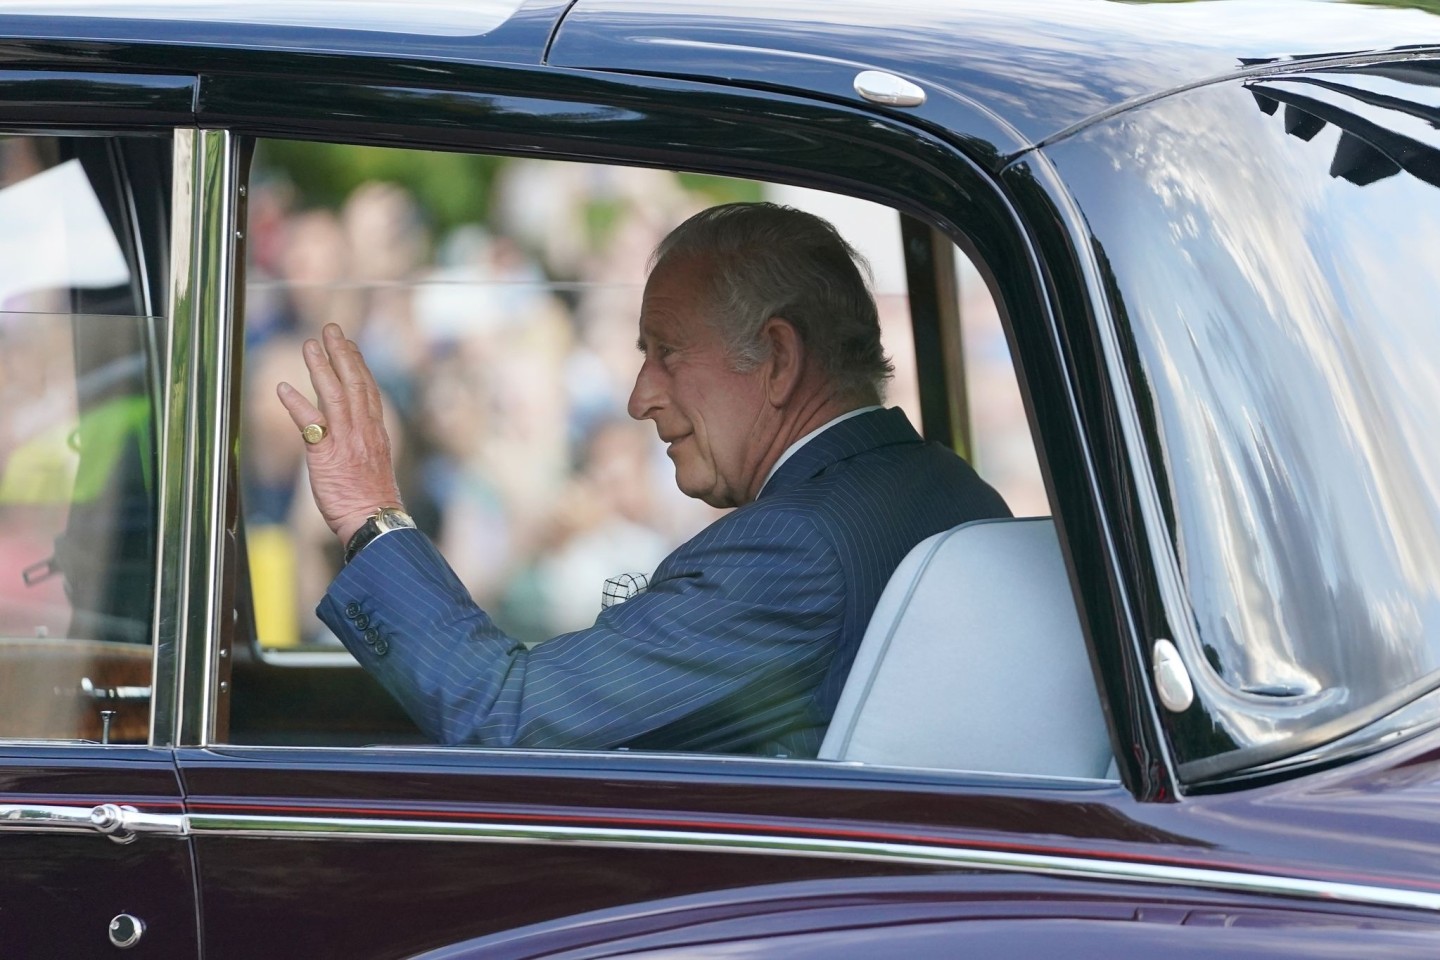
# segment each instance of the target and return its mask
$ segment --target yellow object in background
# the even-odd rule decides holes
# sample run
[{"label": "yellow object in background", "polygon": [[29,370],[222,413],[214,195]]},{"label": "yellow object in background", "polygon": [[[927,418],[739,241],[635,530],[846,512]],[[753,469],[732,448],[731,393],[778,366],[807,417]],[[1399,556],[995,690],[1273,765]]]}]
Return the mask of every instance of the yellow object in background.
[{"label": "yellow object in background", "polygon": [[150,400],[143,396],[121,396],[83,413],[75,425],[54,424],[17,448],[8,459],[0,479],[0,504],[87,503],[98,499],[121,460],[126,444],[135,444],[146,490],[152,489],[153,443]]},{"label": "yellow object in background", "polygon": [[75,433],[72,425],[57,425],[50,428],[26,441],[11,452],[0,474],[0,504],[64,504],[70,502],[74,488],[78,456],[68,439]]},{"label": "yellow object in background", "polygon": [[299,620],[296,614],[296,560],[294,543],[289,529],[277,523],[247,527],[247,542],[257,638],[262,647],[274,649],[288,649],[300,646]]}]

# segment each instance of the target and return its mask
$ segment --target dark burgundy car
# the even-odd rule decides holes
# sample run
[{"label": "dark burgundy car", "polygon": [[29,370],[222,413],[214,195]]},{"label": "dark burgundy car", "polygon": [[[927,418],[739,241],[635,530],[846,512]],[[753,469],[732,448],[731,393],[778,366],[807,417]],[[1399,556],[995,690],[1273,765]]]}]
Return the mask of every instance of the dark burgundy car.
[{"label": "dark burgundy car", "polygon": [[[280,957],[1433,957],[1440,954],[1440,13],[1436,3],[877,0],[291,0],[0,0],[0,957]],[[763,196],[822,211],[870,253],[896,376],[891,395],[925,434],[968,455],[1024,519],[967,526],[916,548],[883,598],[818,759],[433,747],[310,613],[334,570],[273,385],[295,376],[299,340],[335,318],[362,341],[395,415],[407,502],[486,609],[535,643],[596,612],[605,575],[641,569],[710,518],[656,479],[653,436],[637,443],[622,413],[645,257],[662,232],[705,203]]]}]

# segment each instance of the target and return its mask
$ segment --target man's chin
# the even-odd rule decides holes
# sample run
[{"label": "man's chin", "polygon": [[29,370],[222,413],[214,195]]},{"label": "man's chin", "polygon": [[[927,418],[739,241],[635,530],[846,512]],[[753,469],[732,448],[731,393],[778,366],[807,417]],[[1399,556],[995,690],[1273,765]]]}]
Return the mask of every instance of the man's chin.
[{"label": "man's chin", "polygon": [[681,492],[688,497],[699,500],[713,507],[722,508],[733,506],[729,499],[720,494],[715,483],[707,478],[708,482],[702,481],[698,478],[690,477],[677,465],[676,478],[676,483]]},{"label": "man's chin", "polygon": [[700,501],[711,507],[719,509],[728,509],[742,505],[725,491],[713,486],[688,488],[680,484],[680,491],[687,496]]},{"label": "man's chin", "polygon": [[687,478],[677,470],[675,481],[681,493],[688,497],[704,500],[709,488],[707,488],[696,484],[687,480]]}]

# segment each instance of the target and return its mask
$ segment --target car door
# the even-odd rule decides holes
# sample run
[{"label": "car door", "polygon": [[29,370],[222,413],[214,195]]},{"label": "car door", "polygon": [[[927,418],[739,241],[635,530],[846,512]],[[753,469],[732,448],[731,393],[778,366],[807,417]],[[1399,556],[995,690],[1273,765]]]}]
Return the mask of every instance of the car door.
[{"label": "car door", "polygon": [[[1231,821],[1221,801],[1173,803],[1177,796],[1120,587],[1127,580],[1094,481],[1100,466],[1128,477],[1123,456],[1096,465],[1076,419],[1072,344],[1052,320],[1052,288],[1005,193],[958,141],[850,99],[851,65],[801,57],[827,78],[825,98],[774,90],[769,52],[747,46],[760,77],[751,88],[708,78],[624,76],[585,62],[560,70],[476,62],[235,54],[200,86],[197,183],[213,185],[211,215],[197,217],[197,286],[210,300],[190,358],[202,411],[190,442],[205,525],[191,531],[204,630],[192,634],[180,756],[204,911],[207,956],[293,953],[358,957],[404,957],[539,923],[543,952],[597,916],[639,934],[673,908],[702,914],[739,902],[771,904],[777,930],[796,918],[780,898],[833,897],[846,910],[915,894],[904,882],[939,874],[959,901],[1033,905],[1045,923],[996,925],[1011,955],[1055,950],[1053,920],[1084,921],[1088,944],[1102,948],[1108,922],[1231,926],[1303,899],[1344,926],[1365,926],[1370,908],[1398,913],[1425,899],[1305,862],[1306,834],[1263,834]],[[562,231],[535,229],[529,240],[576,265],[590,253],[575,237],[620,221],[628,191],[652,200],[662,190],[635,187],[614,171],[645,167],[818,188],[882,202],[921,221],[910,240],[938,233],[966,246],[1004,310],[1043,450],[1065,482],[1052,481],[1072,569],[1060,562],[1061,608],[1075,613],[1071,582],[1083,598],[1090,653],[1103,672],[1105,716],[1120,776],[985,768],[641,752],[442,748],[417,742],[414,731],[356,715],[358,688],[311,684],[317,668],[341,671],[345,655],[305,618],[319,596],[279,544],[296,547],[315,527],[295,460],[303,454],[293,424],[246,437],[245,421],[273,423],[275,380],[293,381],[299,342],[326,318],[355,324],[395,407],[412,417],[397,434],[422,447],[494,431],[507,455],[563,456],[569,430],[532,430],[539,385],[557,382],[582,397],[609,354],[546,369],[507,349],[491,373],[511,389],[498,396],[450,369],[456,358],[520,344],[542,351],[591,336],[609,313],[561,313],[594,292],[572,277],[561,298],[534,298],[542,280],[504,235],[474,229],[454,239],[423,311],[397,297],[412,266],[366,255],[423,220],[395,198],[423,164],[449,171],[428,211],[439,220],[497,172],[479,156],[599,162],[585,173],[612,191]],[[245,150],[309,145],[407,149],[365,154],[371,181],[359,206],[339,166],[246,179]],[[471,541],[499,544],[517,515],[490,509],[496,492],[462,471],[435,470],[443,488],[470,493]],[[341,214],[300,205],[290,213],[325,255],[305,257],[262,227],[261,208],[331,190],[346,200]],[[290,500],[267,506],[268,545],[252,534],[256,491],[244,474],[260,466]],[[574,184],[560,177],[507,210],[515,233]],[[944,104],[948,121],[1008,149],[987,117],[957,96]],[[270,275],[233,287],[244,261],[232,238],[269,246]],[[283,270],[300,277],[304,303],[261,311]],[[507,297],[478,301],[464,283],[477,270],[502,278]],[[964,724],[927,728],[919,718],[914,739],[957,738]],[[1069,249],[1059,243],[1047,271],[1073,282]],[[521,481],[510,494],[547,500],[554,486]],[[1005,735],[1003,686],[985,732]],[[260,711],[253,705],[280,692],[300,709]],[[486,590],[486,551],[462,559]],[[226,670],[245,650],[270,670]],[[273,359],[255,399],[241,386]],[[1101,374],[1086,381],[1096,404],[1109,399]],[[370,272],[364,298],[352,281],[357,259]],[[1066,689],[1095,692],[1085,657],[1081,677]],[[1057,281],[1081,312],[1091,301]],[[646,250],[644,230],[618,237]],[[1140,926],[1130,942],[1162,939]]]},{"label": "car door", "polygon": [[[215,542],[245,537],[248,566],[218,553],[209,595],[242,598],[217,610],[210,659],[236,667],[209,675],[203,720],[179,752],[205,913],[205,953],[212,958],[288,952],[353,957],[395,957],[581,912],[786,881],[831,881],[864,893],[880,878],[1007,868],[1015,848],[1053,865],[1078,852],[1181,839],[1133,818],[1137,803],[1115,778],[1002,775],[815,761],[604,751],[445,749],[419,743],[412,728],[366,723],[348,686],[306,685],[306,670],[338,670],[346,655],[303,621],[322,591],[293,590],[306,576],[257,536],[260,489],[245,478],[289,457],[286,500],[263,524],[290,533],[292,547],[307,537],[309,494],[294,485],[298,439],[283,419],[272,435],[275,380],[297,381],[298,344],[317,322],[368,312],[369,353],[383,382],[418,353],[387,331],[424,329],[426,373],[413,394],[396,387],[391,399],[422,416],[406,423],[406,444],[450,442],[493,416],[506,450],[539,455],[565,447],[566,432],[522,430],[538,412],[526,405],[546,383],[581,390],[615,346],[633,356],[634,312],[607,308],[617,327],[590,359],[544,369],[512,351],[571,341],[550,300],[526,302],[536,282],[503,241],[462,231],[446,262],[455,272],[432,274],[422,320],[383,295],[359,303],[341,265],[365,255],[353,238],[378,239],[415,221],[392,197],[418,166],[431,165],[480,180],[497,174],[474,157],[520,153],[613,162],[578,176],[606,183],[611,205],[597,205],[581,223],[612,223],[619,197],[653,193],[626,180],[626,170],[643,164],[811,185],[844,183],[849,192],[869,196],[881,155],[893,205],[917,213],[937,190],[932,163],[968,185],[953,209],[926,219],[970,223],[979,261],[1008,269],[995,284],[1012,315],[1043,313],[1017,231],[973,165],[938,141],[849,109],[719,87],[636,80],[620,97],[614,76],[574,77],[566,100],[547,99],[545,71],[458,69],[444,86],[400,87],[373,61],[367,82],[330,80],[304,63],[267,56],[267,70],[289,72],[286,84],[259,86],[244,72],[201,78],[200,119],[236,141],[202,180],[230,184],[236,218],[214,220],[214,249],[243,233],[253,267],[261,247],[272,250],[239,296],[223,289],[244,253],[216,261],[207,286],[237,309],[214,317],[204,369],[238,371],[269,378],[246,395],[232,372],[200,483],[216,505]],[[344,182],[333,168],[246,177],[244,148],[279,155],[321,139],[358,148],[404,145],[398,160],[378,150],[364,156],[381,182],[335,216],[296,204],[290,228],[320,239],[326,254],[305,256],[266,227],[270,211],[302,178],[314,188]],[[493,376],[516,387],[501,406],[472,381],[451,382],[450,365],[461,353],[493,351],[496,341],[512,349]],[[506,313],[488,313],[459,280],[477,268],[505,277]],[[926,431],[946,440],[954,433],[948,410],[928,409]],[[283,309],[273,304],[284,271],[307,296]],[[492,339],[480,344],[453,336],[456,311]],[[369,260],[376,291],[392,293],[405,285]],[[255,705],[269,695],[297,705],[292,717]],[[558,302],[610,289],[573,281]],[[292,596],[256,596],[263,579],[290,585]],[[928,267],[938,277],[954,251],[948,240]],[[921,224],[904,232],[923,249],[935,228]],[[1087,663],[1081,685],[1102,728]],[[441,196],[458,205],[466,187],[457,178]],[[550,489],[532,478],[515,495]],[[469,515],[492,518],[477,495]],[[265,672],[241,664],[242,656],[264,661]],[[492,96],[486,85],[526,95]],[[550,234],[560,248],[577,238]]]},{"label": "car door", "polygon": [[0,73],[0,390],[0,870],[0,952],[8,956],[98,957],[133,948],[133,956],[193,957],[198,949],[193,877],[179,780],[169,746],[171,635],[156,611],[162,500],[161,444],[168,313],[173,123],[188,115],[189,79],[14,70]]}]

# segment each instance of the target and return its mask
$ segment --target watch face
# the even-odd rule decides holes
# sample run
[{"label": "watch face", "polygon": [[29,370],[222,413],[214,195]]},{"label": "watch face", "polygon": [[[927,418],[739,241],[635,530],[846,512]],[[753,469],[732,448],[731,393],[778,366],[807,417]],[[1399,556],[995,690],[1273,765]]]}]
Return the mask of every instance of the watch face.
[{"label": "watch face", "polygon": [[412,518],[405,512],[396,508],[386,507],[379,509],[376,514],[367,519],[366,523],[354,534],[347,545],[344,562],[349,563],[357,553],[372,541],[381,535],[398,529],[414,529],[416,526]]},{"label": "watch face", "polygon": [[395,508],[382,508],[376,516],[372,519],[379,531],[388,531],[398,529],[415,528],[415,524],[412,518],[405,512]]}]

